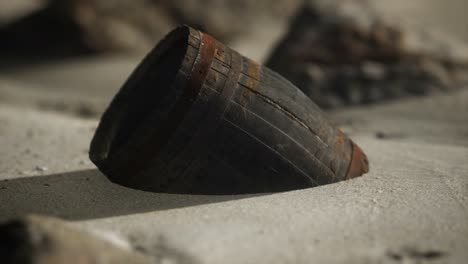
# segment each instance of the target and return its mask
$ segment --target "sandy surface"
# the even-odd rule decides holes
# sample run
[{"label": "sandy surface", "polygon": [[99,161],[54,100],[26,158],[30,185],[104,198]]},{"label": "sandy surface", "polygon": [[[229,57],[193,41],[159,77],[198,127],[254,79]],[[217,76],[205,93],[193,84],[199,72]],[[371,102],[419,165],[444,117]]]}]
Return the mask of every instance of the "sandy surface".
[{"label": "sandy surface", "polygon": [[468,140],[468,89],[451,94],[411,99],[378,106],[356,108],[330,113],[333,118],[368,153],[372,171],[362,178],[315,188],[283,193],[241,196],[197,196],[149,193],[130,189],[110,183],[87,159],[89,141],[97,124],[96,118],[84,119],[76,115],[43,108],[37,105],[37,97],[26,91],[33,90],[40,86],[58,97],[48,100],[99,98],[102,109],[131,68],[135,60],[120,60],[118,78],[110,78],[105,73],[83,85],[79,84],[91,71],[102,72],[117,60],[107,58],[97,62],[72,63],[69,70],[64,64],[39,71],[12,73],[0,80],[1,92],[9,91],[11,95],[0,103],[0,179],[9,179],[0,183],[0,219],[32,213],[58,216],[72,221],[74,225],[94,230],[105,230],[115,233],[147,255],[166,254],[177,263],[308,263],[312,260],[321,263],[352,263],[405,261],[409,263],[461,263],[468,258]]},{"label": "sandy surface", "polygon": [[[127,241],[139,251],[151,256],[164,256],[175,263],[465,263],[468,256],[468,90],[422,98],[416,98],[375,106],[346,109],[330,113],[331,118],[363,148],[370,160],[371,171],[363,177],[349,181],[308,189],[282,193],[235,196],[200,196],[150,193],[130,189],[110,183],[88,159],[87,152],[99,115],[141,58],[107,57],[103,58],[86,58],[25,67],[2,68],[0,74],[0,220],[31,213],[57,216],[69,220],[73,225],[98,232],[111,233]],[[265,36],[247,36],[233,45],[241,52],[260,61],[267,55],[271,40],[277,39],[282,25],[264,32]],[[445,16],[431,22],[461,34],[459,13],[453,11],[453,17]],[[415,4],[392,6],[383,1],[375,3],[393,13],[412,14],[420,7]],[[464,0],[454,0],[446,8],[466,10],[455,4]]]},{"label": "sandy surface", "polygon": [[110,100],[142,58],[142,56],[134,57],[114,57],[80,58],[53,62],[45,64],[22,65],[14,67],[5,68],[0,70],[0,103],[28,108],[58,112],[80,117],[91,118],[98,118],[108,104]]}]

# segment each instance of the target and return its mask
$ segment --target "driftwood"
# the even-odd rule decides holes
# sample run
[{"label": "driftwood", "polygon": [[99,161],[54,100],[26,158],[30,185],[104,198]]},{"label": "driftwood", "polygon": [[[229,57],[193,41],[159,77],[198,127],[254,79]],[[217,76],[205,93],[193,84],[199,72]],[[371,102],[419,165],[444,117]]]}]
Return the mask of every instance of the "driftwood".
[{"label": "driftwood", "polygon": [[368,170],[367,160],[361,149],[339,130],[333,127],[318,107],[298,89],[281,76],[232,50],[206,34],[187,27],[181,27],[170,33],[142,62],[116,96],[102,118],[91,144],[90,158],[112,181],[134,188],[159,192],[226,194],[282,191],[316,186],[359,176]]},{"label": "driftwood", "polygon": [[468,83],[468,50],[465,45],[433,33],[414,29],[409,25],[400,22],[376,11],[365,1],[336,1],[316,0],[310,1],[301,8],[291,23],[289,30],[273,51],[266,63],[268,67],[280,73],[299,87],[319,105],[327,108],[376,102],[413,95],[419,95],[439,91],[453,90]]}]

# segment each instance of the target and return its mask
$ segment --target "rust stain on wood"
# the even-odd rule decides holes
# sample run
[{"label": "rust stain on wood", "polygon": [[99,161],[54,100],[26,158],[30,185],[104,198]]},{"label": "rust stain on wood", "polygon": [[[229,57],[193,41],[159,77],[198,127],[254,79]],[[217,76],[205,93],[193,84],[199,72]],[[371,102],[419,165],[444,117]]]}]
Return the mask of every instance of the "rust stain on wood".
[{"label": "rust stain on wood", "polygon": [[245,87],[242,91],[242,94],[240,100],[240,104],[245,107],[251,100],[252,96],[256,96],[255,95],[252,91],[256,91],[258,86],[260,82],[261,70],[261,66],[256,62],[252,60],[247,59],[249,63],[248,64],[247,72],[240,75],[240,78],[244,78],[243,86],[244,85],[246,86],[250,89],[245,89]]}]

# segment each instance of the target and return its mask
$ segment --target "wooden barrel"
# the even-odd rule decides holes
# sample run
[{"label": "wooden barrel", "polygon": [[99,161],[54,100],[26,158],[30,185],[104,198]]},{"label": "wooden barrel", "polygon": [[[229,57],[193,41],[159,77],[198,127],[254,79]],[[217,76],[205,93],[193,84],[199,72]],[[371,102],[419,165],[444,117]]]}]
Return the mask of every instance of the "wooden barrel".
[{"label": "wooden barrel", "polygon": [[184,25],[174,30],[154,48],[137,68],[115,97],[103,116],[91,144],[90,158],[111,181],[130,187],[155,192],[221,194],[272,192],[305,188],[339,181],[358,176],[368,171],[367,159],[359,147],[338,129],[332,126],[318,107],[296,87],[276,73],[239,54],[208,35]]}]

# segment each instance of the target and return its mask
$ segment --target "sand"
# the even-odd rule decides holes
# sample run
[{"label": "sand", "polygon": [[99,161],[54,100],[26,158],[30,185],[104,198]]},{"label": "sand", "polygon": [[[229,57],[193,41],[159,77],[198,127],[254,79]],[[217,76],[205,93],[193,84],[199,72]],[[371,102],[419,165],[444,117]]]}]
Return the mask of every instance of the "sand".
[{"label": "sand", "polygon": [[[97,125],[98,117],[141,57],[96,57],[1,69],[0,75],[0,221],[30,213],[56,216],[70,221],[71,225],[125,241],[139,252],[170,263],[450,263],[465,263],[468,255],[468,90],[371,106],[366,106],[330,112],[330,117],[362,147],[369,157],[371,171],[363,177],[344,182],[313,188],[282,193],[229,196],[210,196],[149,193],[123,187],[109,182],[88,159],[89,142]],[[254,34],[232,44],[240,52],[260,61],[265,57],[271,47],[270,43],[279,37],[283,25],[276,25],[258,36]],[[444,5],[454,15],[442,16],[439,8],[432,8],[428,26],[466,36],[459,6],[464,0],[453,0],[451,5]],[[375,4],[393,13],[411,17],[416,11],[429,14],[417,4],[390,5],[388,1],[380,1]],[[424,15],[419,23],[427,24]]]},{"label": "sand", "polygon": [[[102,110],[115,92],[117,84],[125,79],[137,59],[102,58],[61,64],[37,71],[11,73],[0,78],[0,96],[10,92],[0,103],[0,179],[9,181],[0,181],[0,220],[32,213],[56,216],[71,221],[72,225],[98,232],[109,232],[127,241],[135,248],[151,256],[162,256],[177,263],[342,263],[392,263],[399,260],[409,263],[463,263],[468,257],[468,128],[468,90],[422,98],[416,98],[370,107],[359,107],[329,113],[331,118],[361,146],[368,155],[371,166],[371,172],[358,179],[314,188],[282,193],[233,196],[200,196],[150,193],[125,188],[109,182],[88,160],[87,153],[90,139],[98,122],[94,115],[84,118],[75,113],[45,108],[38,104],[39,96],[24,91],[34,90],[50,102],[58,102],[65,98],[86,102],[88,98],[99,98],[97,113]],[[92,71],[103,72],[83,86],[78,85]],[[111,79],[105,73],[115,62],[120,73]]]}]

